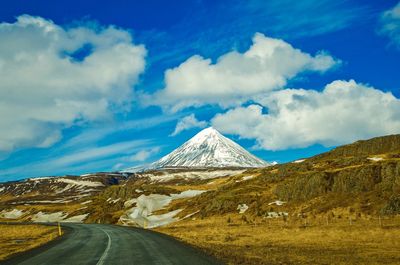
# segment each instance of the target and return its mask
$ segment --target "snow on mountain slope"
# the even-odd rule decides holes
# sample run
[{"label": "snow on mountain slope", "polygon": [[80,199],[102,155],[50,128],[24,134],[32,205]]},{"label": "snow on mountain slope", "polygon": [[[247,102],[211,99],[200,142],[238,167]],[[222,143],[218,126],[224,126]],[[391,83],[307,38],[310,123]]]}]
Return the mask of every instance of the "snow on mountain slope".
[{"label": "snow on mountain slope", "polygon": [[[270,164],[262,160],[251,154],[239,145],[227,138],[211,127],[209,127],[200,132],[181,146],[159,160],[150,165],[148,168],[155,169],[173,167],[211,168],[216,167],[242,167],[247,168],[268,166]],[[128,173],[131,169],[127,169]]]}]

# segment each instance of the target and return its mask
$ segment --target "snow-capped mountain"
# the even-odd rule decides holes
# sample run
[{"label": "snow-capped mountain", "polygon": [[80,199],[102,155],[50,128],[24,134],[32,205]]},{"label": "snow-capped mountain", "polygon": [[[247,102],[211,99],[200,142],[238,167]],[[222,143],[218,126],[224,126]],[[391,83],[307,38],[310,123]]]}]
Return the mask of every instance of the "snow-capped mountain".
[{"label": "snow-capped mountain", "polygon": [[[201,131],[174,151],[148,166],[147,168],[154,169],[174,167],[210,168],[215,167],[241,167],[245,168],[262,167],[270,165],[269,163],[258,158],[247,151],[242,147],[226,137],[213,128],[209,127]],[[125,170],[130,172],[130,169]]]}]

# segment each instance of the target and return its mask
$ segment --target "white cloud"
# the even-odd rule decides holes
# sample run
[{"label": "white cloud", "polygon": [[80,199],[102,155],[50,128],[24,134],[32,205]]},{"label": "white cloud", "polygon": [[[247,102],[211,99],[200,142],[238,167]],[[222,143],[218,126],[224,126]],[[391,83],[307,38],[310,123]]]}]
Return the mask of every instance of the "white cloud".
[{"label": "white cloud", "polygon": [[150,142],[147,140],[134,140],[130,141],[115,143],[109,145],[97,147],[92,147],[80,150],[61,157],[53,160],[51,162],[53,166],[57,166],[64,167],[69,165],[73,165],[78,163],[82,163],[86,161],[91,161],[107,157],[118,155],[129,154],[141,147],[142,147]]},{"label": "white cloud", "polygon": [[169,136],[175,136],[182,132],[182,131],[187,130],[193,128],[203,128],[207,126],[207,122],[205,121],[198,121],[194,114],[192,114],[183,118],[177,123],[174,132]]},{"label": "white cloud", "polygon": [[150,148],[151,140],[145,139],[128,141],[101,146],[88,146],[82,145],[78,147],[70,149],[55,150],[54,154],[50,157],[37,158],[29,163],[25,163],[12,167],[0,169],[0,174],[4,180],[11,179],[20,179],[28,177],[49,175],[72,174],[76,174],[92,172],[99,170],[109,170],[114,165],[118,163],[123,163],[127,158],[141,150]]},{"label": "white cloud", "polygon": [[90,146],[97,143],[102,140],[112,137],[112,135],[118,132],[120,133],[123,132],[131,134],[137,131],[143,130],[156,127],[162,124],[173,121],[182,116],[183,115],[179,113],[171,116],[165,115],[161,115],[133,120],[126,121],[126,120],[114,123],[102,124],[99,126],[94,126],[90,129],[86,129],[80,134],[68,140],[61,148],[78,148],[82,146]]},{"label": "white cloud", "polygon": [[132,87],[137,81],[139,74],[144,71],[146,50],[142,45],[135,45],[129,32],[111,26],[104,28],[94,28],[83,26],[64,28],[55,24],[51,21],[38,17],[24,15],[17,18],[16,23],[0,23],[0,142],[0,151],[9,152],[22,147],[49,147],[62,137],[62,129],[75,125],[79,125],[87,122],[111,118],[113,112],[127,110],[132,99]]},{"label": "white cloud", "polygon": [[160,148],[159,147],[155,147],[150,149],[145,150],[141,150],[135,154],[129,157],[127,160],[131,162],[141,162],[145,161],[153,155],[159,152],[160,150]]},{"label": "white cloud", "polygon": [[400,47],[400,1],[398,4],[391,9],[384,12],[381,17],[381,24],[380,33],[388,36],[393,42],[394,43]]},{"label": "white cloud", "polygon": [[320,52],[313,56],[296,49],[282,40],[267,37],[258,32],[253,38],[253,45],[244,53],[233,51],[223,55],[214,63],[210,60],[197,55],[191,57],[176,68],[170,69],[165,72],[165,88],[147,98],[147,104],[158,104],[171,111],[176,111],[188,107],[210,104],[218,104],[224,107],[241,104],[258,95],[284,87],[288,80],[300,73],[310,71],[322,73],[340,63],[325,52]]},{"label": "white cloud", "polygon": [[212,120],[212,125],[224,133],[235,134],[247,139],[256,139],[260,148],[271,150],[280,150],[290,148],[306,147],[318,143],[327,146],[331,146],[348,143],[356,140],[369,138],[383,135],[400,133],[400,99],[396,98],[389,92],[384,92],[369,86],[357,83],[353,80],[348,81],[335,81],[327,85],[323,91],[319,92],[314,90],[294,89],[287,89],[275,92],[258,99],[259,105],[254,104],[247,107],[240,107],[230,110],[223,114],[217,114]]}]

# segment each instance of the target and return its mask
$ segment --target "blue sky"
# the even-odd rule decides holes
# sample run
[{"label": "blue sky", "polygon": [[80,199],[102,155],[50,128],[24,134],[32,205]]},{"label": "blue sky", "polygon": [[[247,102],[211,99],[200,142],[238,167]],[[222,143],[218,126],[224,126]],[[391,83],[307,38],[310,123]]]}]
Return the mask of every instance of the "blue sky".
[{"label": "blue sky", "polygon": [[299,1],[200,1],[37,1],[33,0],[22,3],[15,1],[3,2],[0,14],[0,170],[0,182],[35,176],[73,174],[115,170],[154,161],[171,151],[203,128],[211,125],[255,154],[268,161],[286,162],[313,155],[356,140],[400,132],[400,4],[396,1],[309,0]]}]

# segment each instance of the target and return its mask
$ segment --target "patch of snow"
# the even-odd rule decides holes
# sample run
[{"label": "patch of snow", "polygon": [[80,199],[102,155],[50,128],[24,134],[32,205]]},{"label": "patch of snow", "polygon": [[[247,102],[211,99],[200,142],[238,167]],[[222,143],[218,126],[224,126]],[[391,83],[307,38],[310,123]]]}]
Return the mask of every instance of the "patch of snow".
[{"label": "patch of snow", "polygon": [[207,190],[187,190],[185,191],[184,191],[179,194],[172,194],[170,195],[172,199],[172,200],[185,198],[189,198],[197,196],[205,192],[207,192]]},{"label": "patch of snow", "polygon": [[5,187],[1,187],[0,190],[0,192],[3,192],[5,189]]},{"label": "patch of snow", "polygon": [[180,194],[163,195],[159,194],[142,195],[135,199],[128,200],[124,204],[125,207],[128,207],[134,203],[136,203],[136,206],[127,211],[126,217],[121,217],[120,220],[123,224],[134,224],[143,227],[148,228],[152,228],[168,224],[176,221],[180,219],[174,217],[181,211],[181,209],[175,210],[164,214],[156,215],[151,214],[154,212],[162,209],[169,205],[173,200],[185,198],[190,198],[198,195],[207,191],[203,190],[189,190],[181,192]]},{"label": "patch of snow", "polygon": [[281,206],[286,203],[286,202],[278,200],[275,201],[267,204],[270,205],[274,205]]},{"label": "patch of snow", "polygon": [[145,178],[150,178],[151,181],[156,182],[164,182],[172,180],[179,178],[186,179],[197,179],[204,180],[216,178],[223,177],[233,176],[234,175],[243,173],[246,170],[216,170],[212,171],[192,171],[180,172],[174,173],[164,172],[164,174],[159,174],[155,175],[150,173],[145,173],[138,175]]},{"label": "patch of snow", "polygon": [[104,185],[104,184],[100,182],[90,181],[80,180],[76,180],[65,178],[57,178],[56,181],[58,182],[70,184],[78,186],[91,187],[103,187]]},{"label": "patch of snow", "polygon": [[87,200],[89,201],[82,202],[81,205],[83,205],[88,204],[92,202],[92,200]]},{"label": "patch of snow", "polygon": [[68,185],[63,188],[64,189],[56,190],[55,193],[59,194],[69,190],[74,187],[74,185],[68,184]]},{"label": "patch of snow", "polygon": [[23,216],[24,212],[21,210],[15,209],[13,209],[9,211],[4,210],[1,212],[0,213],[0,218],[11,219],[17,219]]},{"label": "patch of snow", "polygon": [[245,213],[248,209],[249,208],[247,204],[239,204],[237,208],[238,211],[239,209],[239,214],[241,214]]},{"label": "patch of snow", "polygon": [[114,204],[121,200],[121,198],[116,198],[118,199],[110,200],[109,203],[112,204],[110,203]]},{"label": "patch of snow", "polygon": [[254,175],[249,175],[251,176],[245,176],[240,179],[241,180],[237,180],[234,182],[240,182],[252,179],[253,177],[254,179]]},{"label": "patch of snow", "polygon": [[132,198],[134,199],[130,199],[124,202],[124,207],[127,208],[131,206],[135,203],[136,203],[136,198]]},{"label": "patch of snow", "polygon": [[255,177],[253,176],[255,175],[251,175],[249,176],[245,176],[241,179],[244,181],[249,180]]},{"label": "patch of snow", "polygon": [[138,193],[143,193],[143,190],[139,189],[135,189],[135,192]]},{"label": "patch of snow", "polygon": [[200,210],[198,210],[194,212],[187,215],[182,218],[182,220],[188,218],[189,218],[194,215],[200,212]]},{"label": "patch of snow", "polygon": [[38,181],[52,179],[55,177],[36,177],[34,178],[29,178],[25,181],[36,181],[34,182]]},{"label": "patch of snow", "polygon": [[85,213],[87,214],[78,215],[70,217],[66,219],[62,220],[62,222],[77,223],[81,223],[88,217],[89,213]]},{"label": "patch of snow", "polygon": [[368,159],[375,162],[385,160],[381,157],[369,157]]},{"label": "patch of snow", "polygon": [[296,160],[291,163],[301,163],[305,161],[307,159],[298,159],[300,160]]},{"label": "patch of snow", "polygon": [[48,213],[44,213],[40,211],[41,212],[39,212],[33,216],[32,216],[31,220],[35,222],[58,222],[63,220],[69,215],[62,212]]},{"label": "patch of snow", "polygon": [[288,213],[286,212],[268,212],[266,216],[266,218],[277,218],[281,217],[288,216]]},{"label": "patch of snow", "polygon": [[26,203],[33,204],[37,203],[48,204],[52,204],[67,203],[71,202],[71,200],[43,200],[39,201],[26,201]]}]

